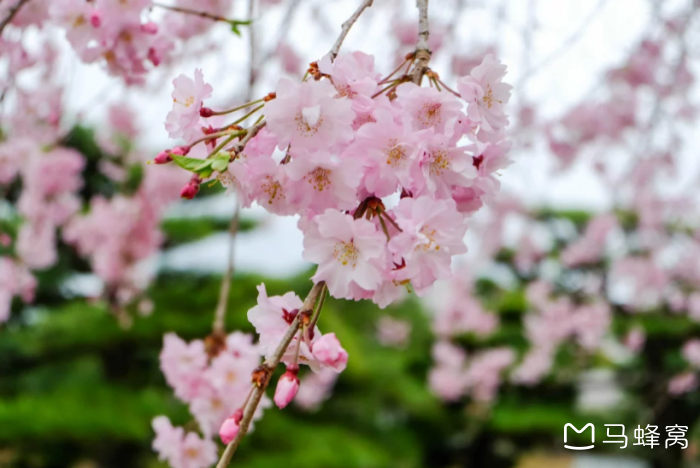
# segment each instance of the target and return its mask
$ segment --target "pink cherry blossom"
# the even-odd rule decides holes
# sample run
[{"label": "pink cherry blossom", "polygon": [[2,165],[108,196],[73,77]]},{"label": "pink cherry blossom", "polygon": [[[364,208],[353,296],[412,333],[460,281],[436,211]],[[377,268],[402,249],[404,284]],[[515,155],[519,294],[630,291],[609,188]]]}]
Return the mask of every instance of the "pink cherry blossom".
[{"label": "pink cherry blossom", "polygon": [[690,364],[697,369],[700,369],[700,339],[692,339],[684,344],[682,350],[682,354],[685,360]]},{"label": "pink cherry blossom", "polygon": [[446,92],[440,92],[430,87],[420,87],[412,83],[405,83],[397,87],[397,103],[403,107],[405,124],[416,130],[421,130],[431,128],[437,133],[445,133],[447,124],[460,114],[462,105],[453,94]]},{"label": "pink cherry blossom", "polygon": [[326,281],[330,294],[339,298],[352,298],[351,285],[370,291],[380,285],[384,265],[386,240],[383,234],[379,232],[374,224],[364,219],[355,219],[351,216],[329,208],[323,214],[315,216],[304,229],[304,245],[303,258],[319,265],[313,278],[315,282]]},{"label": "pink cherry blossom", "polygon": [[287,165],[287,173],[289,180],[286,186],[286,192],[290,198],[290,203],[296,207],[298,211],[308,210],[315,214],[324,212],[328,208],[347,210],[354,208],[358,203],[356,190],[362,175],[359,163],[352,159],[342,159],[338,161],[333,161],[328,154],[322,153],[299,154],[295,153],[292,162]]},{"label": "pink cherry blossom", "polygon": [[668,393],[674,396],[679,396],[695,390],[698,386],[698,380],[697,375],[691,372],[686,372],[675,376],[668,382]]},{"label": "pink cherry blossom", "polygon": [[290,143],[294,149],[315,150],[331,149],[340,144],[344,144],[353,139],[352,123],[355,117],[351,102],[345,98],[335,98],[336,90],[327,80],[317,81],[311,80],[300,83],[287,79],[281,79],[278,85],[276,99],[265,103],[265,113],[270,131],[278,140],[278,147],[284,151]]},{"label": "pink cherry blossom", "polygon": [[465,218],[456,210],[456,203],[452,200],[436,200],[429,197],[415,198],[403,198],[392,212],[402,231],[389,241],[389,249],[394,255],[394,263],[401,264],[401,258],[405,259],[407,271],[413,286],[417,289],[427,288],[437,279],[445,279],[451,276],[451,256],[466,252],[466,247],[463,240],[466,232]]},{"label": "pink cherry blossom", "polygon": [[200,118],[199,114],[203,101],[211,96],[213,90],[212,86],[204,82],[203,74],[201,69],[196,69],[194,73],[194,80],[184,75],[180,75],[173,80],[174,90],[172,94],[173,102],[172,110],[167,115],[165,127],[169,134],[170,138],[182,138],[190,142],[198,133],[197,125]]},{"label": "pink cherry blossom", "polygon": [[508,124],[508,119],[503,108],[510,98],[511,86],[501,81],[506,73],[506,66],[489,54],[484,59],[482,63],[471,71],[470,75],[460,79],[457,86],[462,98],[468,103],[468,115],[471,120],[480,124],[481,129],[489,133],[497,132]]},{"label": "pink cherry blossom", "polygon": [[393,115],[386,109],[378,109],[375,114],[375,122],[370,122],[360,127],[356,134],[355,140],[342,155],[346,158],[352,158],[362,161],[364,172],[362,183],[367,192],[378,197],[384,197],[396,192],[398,186],[412,187],[418,183],[413,181],[422,177],[419,171],[416,149],[416,139],[414,133],[406,132],[403,125],[395,122]]},{"label": "pink cherry blossom", "polygon": [[406,346],[409,342],[412,326],[410,322],[398,319],[388,316],[382,316],[377,323],[377,334],[378,340],[382,345],[402,348]]},{"label": "pink cherry blossom", "polygon": [[345,369],[348,359],[348,354],[342,347],[335,335],[335,333],[329,333],[324,335],[317,341],[313,345],[312,351],[315,358],[322,364],[333,369],[339,373]]},{"label": "pink cherry blossom", "polygon": [[294,404],[306,410],[313,410],[318,408],[325,400],[329,398],[334,385],[339,375],[331,368],[326,367],[317,372],[308,373],[301,379],[299,390],[294,400]]}]

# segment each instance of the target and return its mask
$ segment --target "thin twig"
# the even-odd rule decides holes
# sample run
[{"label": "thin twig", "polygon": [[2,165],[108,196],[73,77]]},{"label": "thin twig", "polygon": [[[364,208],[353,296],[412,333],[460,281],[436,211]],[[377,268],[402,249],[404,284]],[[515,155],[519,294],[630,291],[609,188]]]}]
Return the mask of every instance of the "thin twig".
[{"label": "thin twig", "polygon": [[345,21],[342,25],[341,33],[340,34],[330,51],[331,60],[334,60],[337,56],[341,47],[343,42],[354,24],[358,19],[364,11],[368,7],[372,6],[374,0],[363,0],[362,4],[358,8],[349,19]]},{"label": "thin twig", "polygon": [[22,6],[28,2],[28,0],[18,0],[14,6],[10,8],[7,15],[0,24],[0,35],[4,29],[13,19],[18,12],[22,7]]},{"label": "thin twig", "polygon": [[237,144],[233,148],[234,152],[238,155],[242,151],[250,140],[266,125],[266,120],[261,122],[257,123],[248,129],[246,136]]},{"label": "thin twig", "polygon": [[411,73],[411,81],[420,86],[423,77],[428,69],[431,53],[428,46],[429,31],[428,12],[428,0],[416,0],[417,7],[419,11],[418,38],[416,47],[414,67]]},{"label": "thin twig", "polygon": [[[252,96],[256,79],[258,74],[257,63],[257,50],[256,37],[255,24],[253,23],[248,26],[249,50],[249,64],[248,77],[246,101],[250,100]],[[248,17],[253,19],[255,12],[255,4],[256,0],[249,0],[248,5]]]},{"label": "thin twig", "polygon": [[312,316],[308,327],[309,333],[313,333],[318,320],[322,309],[324,304],[327,291],[327,287],[325,283],[324,283],[317,306]]},{"label": "thin twig", "polygon": [[574,45],[581,37],[591,23],[606,4],[608,0],[599,0],[589,15],[584,20],[576,31],[567,39],[552,53],[537,65],[527,70],[526,74],[520,79],[514,88],[519,89],[526,85],[529,80],[554,62]]},{"label": "thin twig", "polygon": [[228,305],[230,286],[234,273],[234,258],[235,242],[239,226],[240,210],[237,200],[236,202],[236,208],[229,227],[229,248],[227,269],[222,280],[219,297],[215,311],[215,316],[213,326],[213,332],[216,336],[225,334],[225,316]]},{"label": "thin twig", "polygon": [[235,438],[228,444],[215,468],[226,468],[229,464],[238,446],[243,438],[247,433],[251,422],[259,404],[271,379],[272,374],[287,350],[293,338],[299,329],[301,325],[303,318],[313,311],[316,303],[321,291],[325,291],[325,282],[322,281],[315,284],[305,299],[302,307],[290,325],[280,343],[274,352],[266,361],[263,365],[265,372],[265,376],[260,384],[255,386],[249,402],[245,407],[240,424],[239,431]]},{"label": "thin twig", "polygon": [[245,21],[234,20],[221,16],[212,14],[204,11],[194,10],[182,7],[172,6],[154,2],[153,6],[176,12],[186,14],[212,20],[213,21],[218,21],[225,22],[231,24],[244,24]]}]

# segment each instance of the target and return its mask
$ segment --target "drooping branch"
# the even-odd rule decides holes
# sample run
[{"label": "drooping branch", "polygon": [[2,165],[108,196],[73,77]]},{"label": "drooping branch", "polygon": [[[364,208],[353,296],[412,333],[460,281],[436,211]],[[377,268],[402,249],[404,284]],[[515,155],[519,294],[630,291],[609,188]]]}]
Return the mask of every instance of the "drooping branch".
[{"label": "drooping branch", "polygon": [[416,0],[419,12],[418,31],[418,38],[416,47],[414,67],[411,73],[411,81],[419,86],[423,77],[428,69],[431,53],[428,46],[429,31],[428,10],[428,0]]},{"label": "drooping branch", "polygon": [[154,2],[153,6],[171,11],[190,15],[206,19],[228,23],[235,27],[239,25],[246,25],[250,24],[251,20],[236,20],[213,14],[203,11],[195,10],[187,8],[172,6]]},{"label": "drooping branch", "polygon": [[25,4],[30,0],[18,0],[13,7],[10,8],[7,15],[0,24],[0,35],[5,27],[12,21],[16,14],[17,14],[24,4]]},{"label": "drooping branch", "polygon": [[342,26],[341,32],[335,43],[330,51],[331,59],[334,60],[336,58],[343,43],[350,30],[355,23],[364,11],[364,10],[373,5],[373,0],[363,0],[362,4],[360,5],[350,18],[343,23]]},{"label": "drooping branch", "polygon": [[231,221],[228,233],[230,237],[227,268],[222,281],[219,297],[215,313],[215,317],[213,327],[213,332],[215,335],[222,336],[225,334],[225,316],[228,305],[229,294],[230,290],[230,285],[234,272],[234,258],[235,242],[239,226],[240,208],[237,201],[235,211]]},{"label": "drooping branch", "polygon": [[269,383],[273,372],[279,364],[288,347],[304,321],[309,319],[322,292],[325,292],[325,282],[321,281],[315,284],[307,296],[301,308],[274,352],[259,369],[263,374],[262,378],[255,382],[254,388],[243,413],[238,434],[227,446],[215,468],[227,468],[238,446],[247,433],[255,413]]}]

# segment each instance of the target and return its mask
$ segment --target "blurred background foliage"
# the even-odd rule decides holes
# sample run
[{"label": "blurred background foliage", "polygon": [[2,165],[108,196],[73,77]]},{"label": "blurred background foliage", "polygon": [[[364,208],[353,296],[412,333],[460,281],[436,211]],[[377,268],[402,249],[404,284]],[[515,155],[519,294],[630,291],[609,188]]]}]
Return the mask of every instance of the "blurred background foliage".
[{"label": "blurred background foliage", "polygon": [[[669,424],[687,425],[697,430],[700,396],[697,392],[671,400],[659,386],[682,365],[677,344],[700,333],[698,325],[664,311],[635,317],[616,310],[613,327],[621,332],[641,324],[648,335],[644,353],[621,367],[594,353],[582,360],[573,343],[559,350],[553,375],[532,388],[504,384],[495,403],[489,407],[472,402],[444,403],[428,391],[425,378],[432,364],[431,349],[434,339],[428,310],[414,298],[382,312],[370,302],[327,301],[320,319],[320,329],[335,332],[351,357],[347,369],[339,378],[331,398],[316,411],[270,408],[240,449],[235,467],[411,468],[416,467],[479,467],[548,466],[545,461],[533,462],[532,453],[557,453],[564,456],[562,431],[565,424],[596,423],[597,442],[604,439],[606,423],[626,424],[630,441],[624,454],[651,460],[655,467],[681,467],[681,457],[698,451],[696,442],[686,451],[634,447],[630,431],[638,424]],[[221,279],[220,275],[177,271],[161,271],[147,294],[155,304],[150,314],[129,310],[129,324],[116,318],[107,300],[82,297],[68,282],[89,269],[70,248],[61,244],[59,264],[41,273],[36,303],[28,307],[15,301],[11,319],[0,332],[0,466],[23,468],[93,467],[146,468],[161,466],[150,446],[153,435],[150,421],[161,413],[192,430],[196,427],[185,405],[176,400],[159,370],[158,358],[164,333],[174,332],[185,339],[203,338],[210,332]],[[458,340],[470,352],[486,346],[509,345],[522,354],[529,347],[521,329],[528,307],[523,290],[531,278],[518,276],[514,287],[506,288],[486,278],[477,281],[476,296],[502,321],[498,332],[486,339],[467,334]],[[226,329],[253,332],[245,313],[256,302],[256,286],[264,281],[271,295],[293,290],[303,297],[310,288],[311,271],[282,281],[239,272],[232,281]],[[599,415],[576,410],[581,371],[594,368],[615,368],[626,395],[624,403]],[[169,218],[162,225],[168,249],[228,230],[228,220],[214,217]],[[85,196],[116,193],[109,180],[99,173],[96,161],[103,157],[88,128],[76,128],[65,141],[87,156]],[[377,338],[377,321],[384,313],[412,323],[409,345],[403,348],[382,347]],[[568,223],[580,233],[591,214],[585,212],[541,210],[541,219]],[[135,164],[126,183],[138,186],[141,171],[157,169]],[[502,251],[497,260],[512,270],[513,252]],[[596,451],[621,453],[617,445],[597,444]],[[242,218],[241,230],[255,229],[255,222]],[[204,189],[204,196],[221,193],[216,187]],[[556,257],[562,246],[557,244],[549,255]],[[10,220],[3,230],[13,232]],[[691,428],[689,439],[698,438]]]}]

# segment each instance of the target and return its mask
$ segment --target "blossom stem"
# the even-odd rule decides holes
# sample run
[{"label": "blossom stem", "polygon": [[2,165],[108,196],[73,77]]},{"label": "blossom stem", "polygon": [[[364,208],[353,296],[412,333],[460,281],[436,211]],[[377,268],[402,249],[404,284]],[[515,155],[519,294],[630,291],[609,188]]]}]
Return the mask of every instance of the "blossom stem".
[{"label": "blossom stem", "polygon": [[4,29],[13,19],[18,12],[22,7],[29,0],[18,0],[15,5],[10,8],[7,15],[0,24],[0,35]]},{"label": "blossom stem", "polygon": [[221,111],[213,111],[212,110],[211,115],[224,115],[229,114],[253,105],[264,101],[264,99],[257,99],[259,100],[252,101],[242,105],[229,110]]},{"label": "blossom stem", "polygon": [[224,136],[230,135],[232,134],[230,130],[224,130],[226,131],[222,131],[214,133],[208,134],[201,138],[196,140],[187,146],[192,147],[202,142],[218,138]]},{"label": "blossom stem", "polygon": [[378,84],[383,84],[389,82],[390,79],[408,62],[413,60],[413,54],[409,54],[401,64],[391,73],[386,77],[381,80]]},{"label": "blossom stem", "polygon": [[435,77],[431,77],[430,79],[435,85],[437,89],[437,90],[441,92],[442,90],[439,83]]},{"label": "blossom stem", "polygon": [[389,85],[385,87],[378,92],[373,95],[372,98],[373,99],[377,97],[387,91],[388,91],[402,83],[403,83],[403,79],[399,79],[395,80]]},{"label": "blossom stem", "polygon": [[439,78],[435,78],[442,86],[444,88],[448,91],[452,93],[456,96],[461,98],[461,97],[460,93],[457,92],[452,89],[448,86],[438,77]]},{"label": "blossom stem", "polygon": [[241,132],[235,132],[237,133],[231,135],[227,138],[210,152],[205,159],[211,158],[211,157],[215,155],[234,139],[241,134],[243,133]]},{"label": "blossom stem", "polygon": [[225,334],[225,316],[228,304],[230,285],[234,272],[234,253],[236,236],[238,231],[240,214],[240,208],[236,200],[236,207],[229,228],[229,235],[230,237],[227,269],[222,280],[219,297],[215,311],[215,315],[213,327],[213,333],[221,335]]},{"label": "blossom stem", "polygon": [[242,117],[231,124],[229,125],[235,125],[240,123],[244,121],[251,116],[256,112],[264,107],[264,104],[261,105],[255,108]]},{"label": "blossom stem", "polygon": [[241,421],[239,431],[235,438],[228,444],[215,468],[226,468],[229,464],[238,446],[243,438],[247,433],[254,415],[269,383],[273,372],[279,364],[293,338],[301,326],[302,318],[313,310],[321,291],[323,291],[326,283],[322,281],[315,284],[307,296],[299,312],[290,325],[287,331],[272,355],[264,362],[265,375],[260,384],[254,386],[250,400],[245,407]]},{"label": "blossom stem", "polygon": [[428,69],[431,53],[428,46],[429,31],[428,12],[428,0],[417,0],[417,7],[419,11],[418,37],[415,54],[414,68],[411,73],[411,78],[412,82],[420,86],[423,77]]},{"label": "blossom stem", "polygon": [[364,10],[373,5],[373,0],[363,0],[361,4],[349,19],[345,21],[342,25],[340,34],[330,51],[331,58],[332,62],[337,56],[344,40],[352,27],[364,11]]},{"label": "blossom stem", "polygon": [[391,240],[391,236],[389,234],[388,229],[384,220],[382,216],[380,214],[378,217],[383,231],[387,239],[387,243],[388,242]]},{"label": "blossom stem", "polygon": [[403,232],[402,230],[392,218],[386,212],[382,211],[379,216],[380,216],[380,220],[383,217],[385,217],[387,221],[389,221],[399,232]]}]

